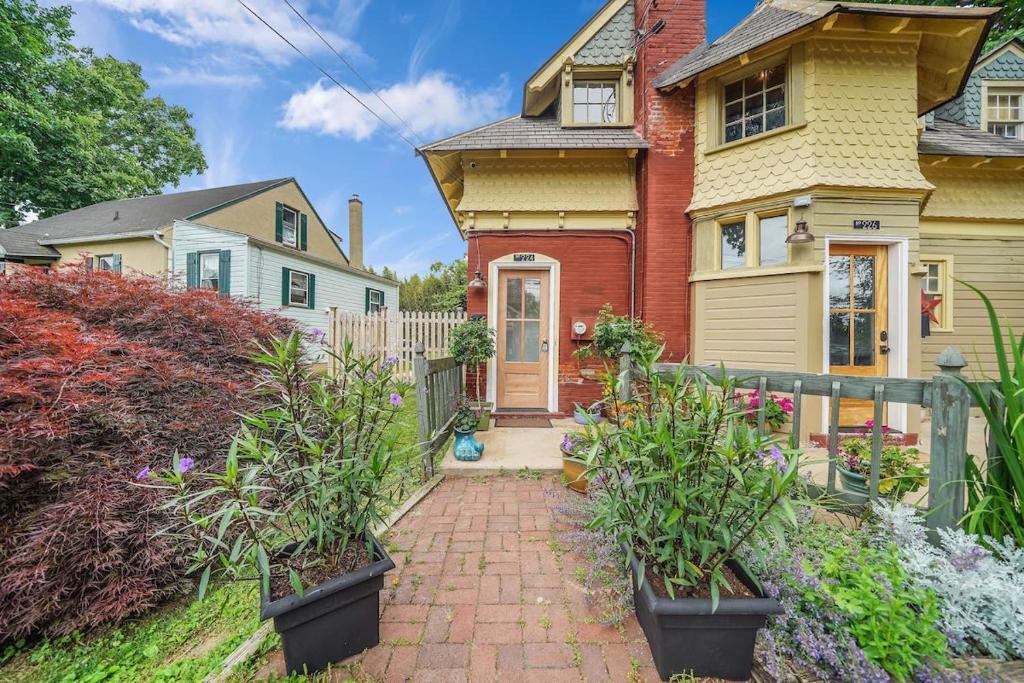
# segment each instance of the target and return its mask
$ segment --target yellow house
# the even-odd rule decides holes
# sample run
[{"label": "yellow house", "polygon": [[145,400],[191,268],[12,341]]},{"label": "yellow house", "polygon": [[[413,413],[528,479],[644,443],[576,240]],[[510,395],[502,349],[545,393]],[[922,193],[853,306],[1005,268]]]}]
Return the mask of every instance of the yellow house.
[{"label": "yellow house", "polygon": [[[741,367],[870,376],[913,377],[935,374],[934,358],[948,344],[958,344],[978,371],[991,362],[991,345],[978,300],[952,280],[962,278],[985,288],[1019,330],[1024,321],[1024,145],[930,114],[957,99],[968,81],[997,9],[901,6],[792,0],[765,1],[729,33],[678,61],[654,82],[661,91],[694,88],[696,105],[695,186],[688,213],[693,223],[694,248],[691,275],[693,360]],[[919,416],[902,405],[890,404],[887,423],[898,429],[916,431]],[[841,425],[861,425],[870,415],[870,406],[843,402]],[[821,431],[825,412],[809,403],[804,422],[807,431]],[[939,321],[924,331],[922,309],[935,311]]]}]

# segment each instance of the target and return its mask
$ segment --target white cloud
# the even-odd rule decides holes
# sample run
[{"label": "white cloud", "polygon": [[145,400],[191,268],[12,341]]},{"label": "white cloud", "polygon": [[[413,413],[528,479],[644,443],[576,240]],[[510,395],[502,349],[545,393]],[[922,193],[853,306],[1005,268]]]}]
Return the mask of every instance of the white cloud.
[{"label": "white cloud", "polygon": [[[127,14],[133,26],[179,46],[190,47],[212,45],[227,46],[255,52],[268,61],[285,63],[298,56],[290,47],[234,0],[91,0],[100,5]],[[340,52],[355,56],[363,55],[357,44],[348,38],[366,4],[366,0],[341,0],[329,19],[314,13],[306,0],[292,0],[296,6]],[[283,3],[272,0],[245,0],[248,4],[268,22],[305,51],[316,51],[326,49],[293,12]],[[344,27],[343,34],[328,30],[327,25]]]},{"label": "white cloud", "polygon": [[261,78],[254,72],[226,71],[216,71],[204,66],[194,67],[180,67],[158,66],[156,70],[156,75],[150,79],[154,84],[168,86],[178,86],[201,87],[205,86],[222,87],[252,87],[260,84]]},{"label": "white cloud", "polygon": [[[510,92],[505,78],[496,86],[474,92],[455,83],[446,73],[428,73],[418,80],[399,83],[378,91],[383,100],[403,118],[417,135],[436,137],[474,127],[501,117],[509,100]],[[371,137],[383,124],[340,88],[320,80],[306,90],[295,94],[286,103],[281,125],[287,129],[313,131],[324,134],[353,138],[359,142]],[[372,94],[349,88],[361,99],[397,128],[404,128]]]}]

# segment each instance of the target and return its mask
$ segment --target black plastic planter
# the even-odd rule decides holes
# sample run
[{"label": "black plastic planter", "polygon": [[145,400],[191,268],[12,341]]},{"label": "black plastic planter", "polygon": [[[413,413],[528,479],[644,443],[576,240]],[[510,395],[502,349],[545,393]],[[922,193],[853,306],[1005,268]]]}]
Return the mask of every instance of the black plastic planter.
[{"label": "black plastic planter", "polygon": [[[638,620],[648,641],[658,673],[665,682],[674,674],[691,674],[696,677],[715,677],[730,680],[748,680],[751,676],[754,648],[757,631],[764,626],[768,615],[781,613],[782,609],[775,599],[761,597],[753,598],[733,598],[722,596],[716,611],[712,613],[710,599],[671,599],[657,596],[647,580],[637,588],[638,562],[632,558],[634,604]],[[763,595],[740,566],[730,562],[729,566],[754,595]]]},{"label": "black plastic planter", "polygon": [[326,669],[329,664],[359,653],[379,643],[379,592],[383,587],[384,574],[396,566],[374,537],[374,561],[358,570],[329,580],[305,591],[302,597],[294,594],[272,601],[266,593],[261,593],[261,619],[273,618],[275,629],[281,637],[287,673],[313,673]]}]

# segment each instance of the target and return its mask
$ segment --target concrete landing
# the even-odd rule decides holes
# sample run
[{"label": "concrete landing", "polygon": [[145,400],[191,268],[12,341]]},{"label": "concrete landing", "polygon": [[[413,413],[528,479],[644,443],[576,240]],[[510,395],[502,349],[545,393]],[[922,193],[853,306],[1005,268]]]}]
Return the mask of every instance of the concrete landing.
[{"label": "concrete landing", "polygon": [[583,428],[570,418],[551,419],[552,428],[493,427],[494,421],[488,431],[475,433],[477,440],[486,445],[480,461],[466,462],[455,460],[452,446],[447,449],[441,465],[442,471],[449,476],[486,476],[510,473],[525,469],[548,472],[560,471],[562,467],[560,445],[565,434]]}]

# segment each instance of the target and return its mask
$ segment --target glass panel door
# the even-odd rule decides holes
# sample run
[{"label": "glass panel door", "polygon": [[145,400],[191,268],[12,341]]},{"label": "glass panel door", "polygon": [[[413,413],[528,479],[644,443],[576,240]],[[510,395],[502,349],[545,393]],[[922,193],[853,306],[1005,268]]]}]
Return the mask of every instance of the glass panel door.
[{"label": "glass panel door", "polygon": [[505,348],[504,361],[509,362],[521,362],[534,363],[540,361],[541,343],[541,326],[542,290],[540,277],[510,277],[506,280],[505,303]]}]

